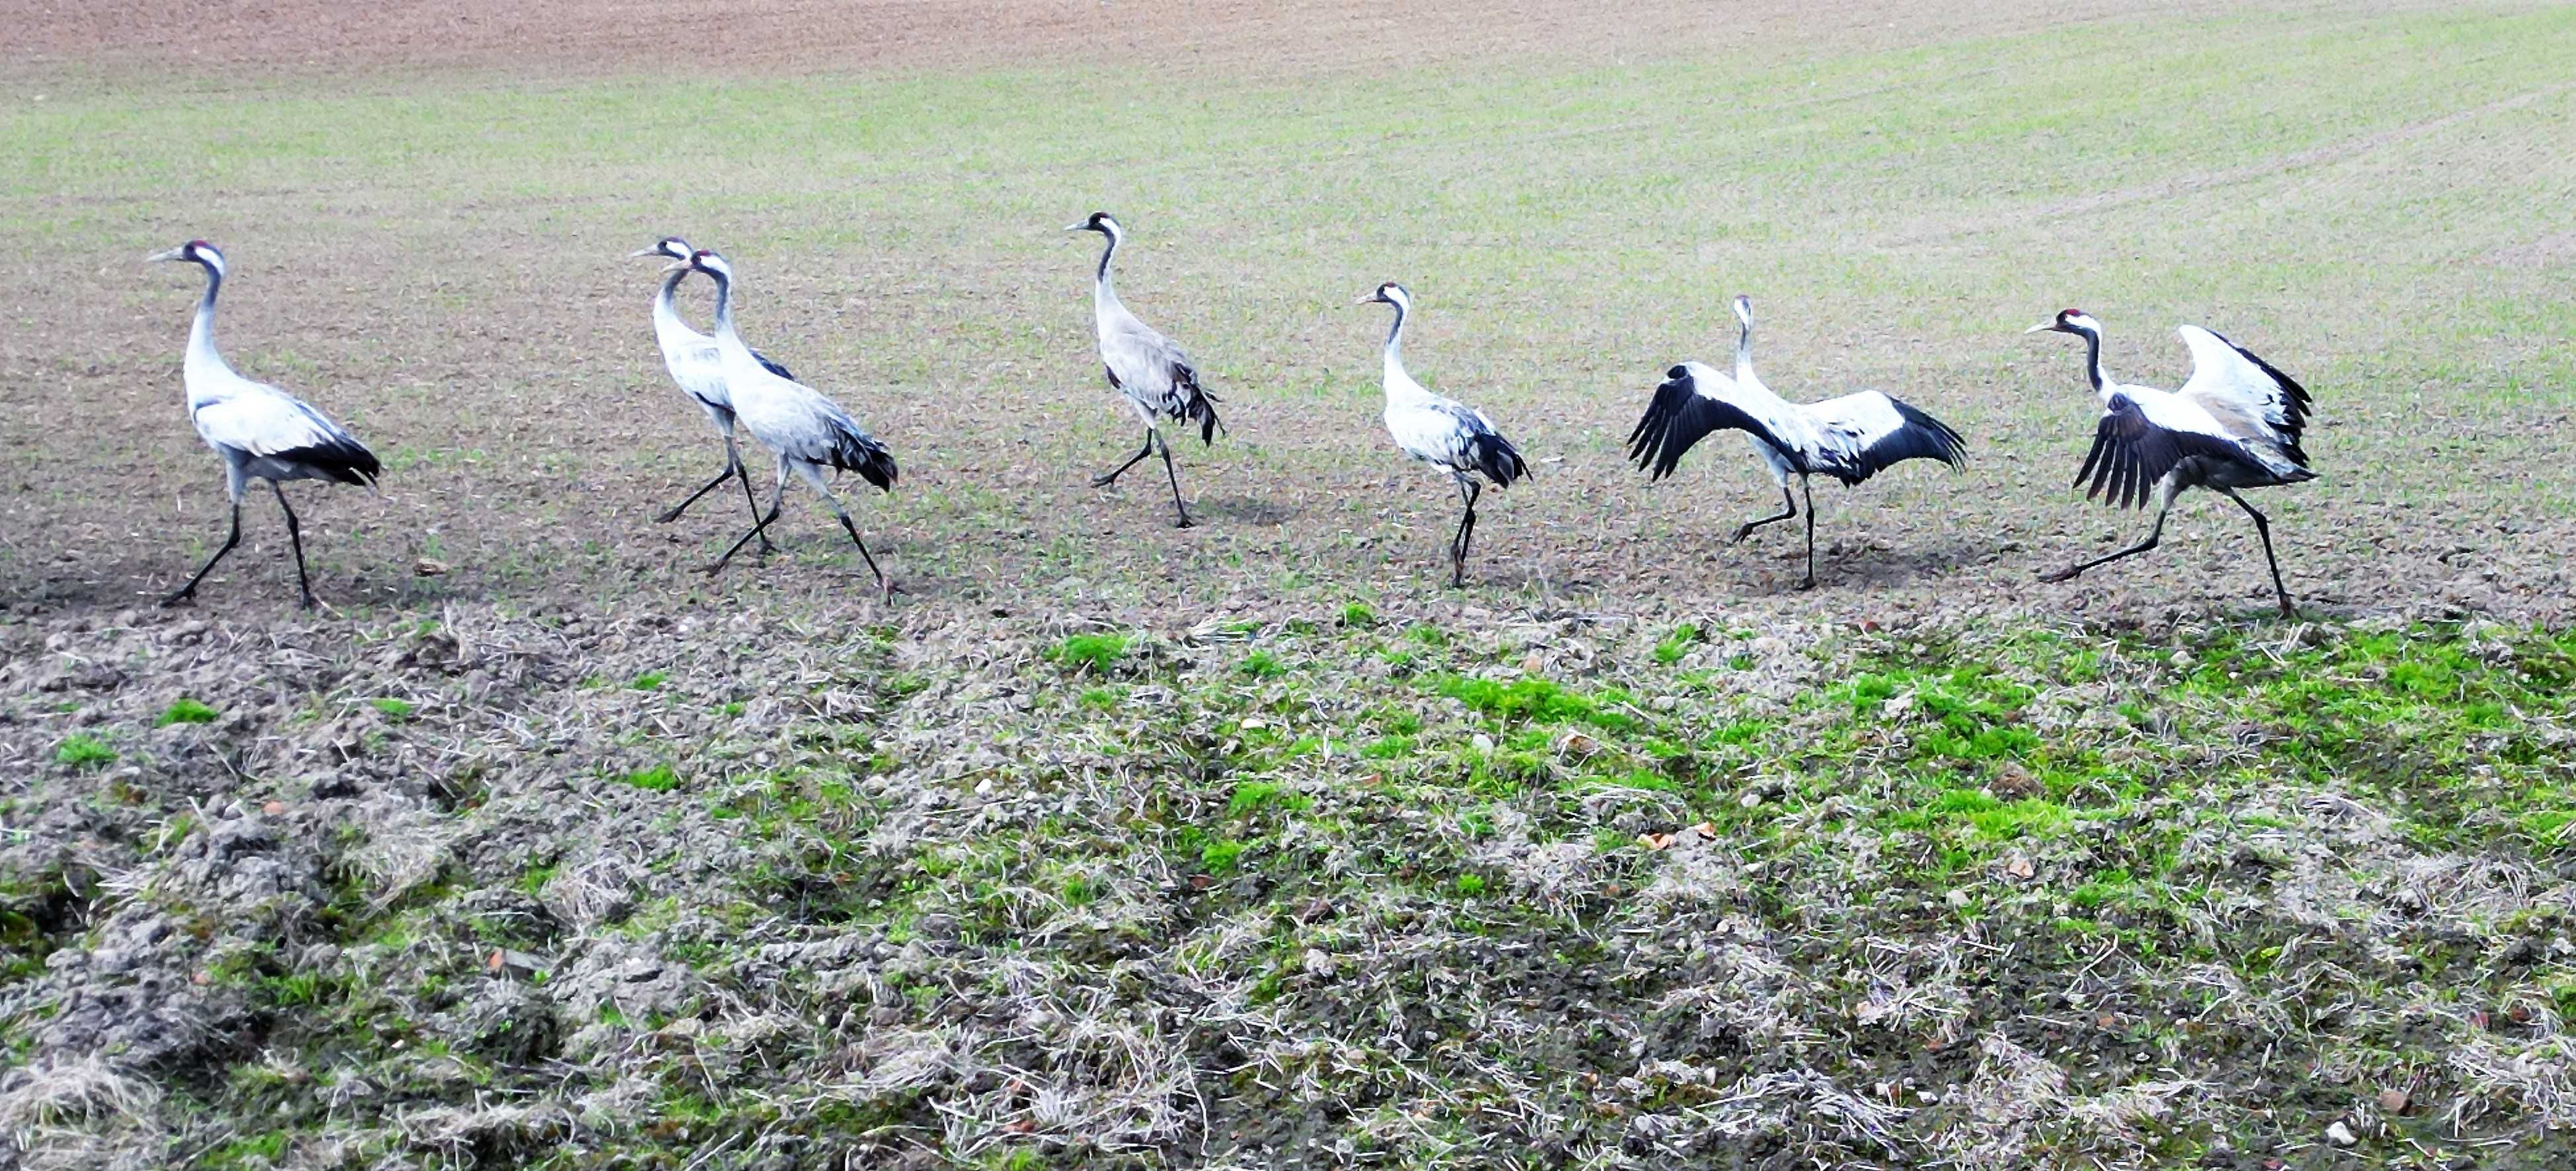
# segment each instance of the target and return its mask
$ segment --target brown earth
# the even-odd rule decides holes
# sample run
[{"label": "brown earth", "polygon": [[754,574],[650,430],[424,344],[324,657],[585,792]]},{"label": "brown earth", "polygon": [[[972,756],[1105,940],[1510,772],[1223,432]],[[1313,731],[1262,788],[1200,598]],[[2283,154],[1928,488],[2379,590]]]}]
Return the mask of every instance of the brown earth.
[{"label": "brown earth", "polygon": [[[1727,51],[1788,55],[1804,45],[1845,50],[2019,31],[2045,24],[2245,9],[2248,5],[2201,0],[2145,6],[2097,0],[1963,4],[1929,1],[1695,4],[1661,0],[1605,0],[1595,3],[1461,3],[1456,0],[1341,0],[1279,4],[1234,0],[910,0],[831,3],[820,0],[569,0],[544,4],[496,0],[346,4],[317,0],[68,3],[10,0],[0,10],[11,35],[0,59],[69,68],[388,73],[465,68],[524,74],[648,72],[673,66],[675,46],[689,47],[689,71],[828,71],[987,69],[1037,66],[1071,57],[1211,76],[1394,67],[1465,60],[1557,59]],[[2352,6],[2282,3],[2290,11]]]}]

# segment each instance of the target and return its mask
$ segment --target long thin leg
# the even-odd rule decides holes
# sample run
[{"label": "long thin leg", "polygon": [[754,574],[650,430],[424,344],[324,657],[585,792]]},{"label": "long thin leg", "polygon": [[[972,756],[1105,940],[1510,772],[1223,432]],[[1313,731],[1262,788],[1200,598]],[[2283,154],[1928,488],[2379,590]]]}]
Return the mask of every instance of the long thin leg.
[{"label": "long thin leg", "polygon": [[736,553],[747,543],[757,536],[763,536],[766,525],[777,521],[782,510],[790,472],[788,462],[782,456],[778,468],[778,484],[771,506],[765,516],[755,518],[753,529],[736,542],[705,571],[710,576],[719,573]]},{"label": "long thin leg", "polygon": [[1815,586],[1814,541],[1815,511],[1812,501],[1811,479],[1801,474],[1801,490],[1806,502],[1806,577],[1800,589],[1811,589]]},{"label": "long thin leg", "polygon": [[811,465],[801,465],[799,470],[805,480],[826,502],[850,536],[879,584],[882,592],[889,595],[898,591],[894,584],[882,571],[874,560],[846,509],[829,488],[818,469]]},{"label": "long thin leg", "polygon": [[1461,481],[1466,497],[1464,513],[1453,559],[1453,587],[1462,587],[1464,566],[1471,550],[1476,518],[1475,505],[1481,494],[1481,484],[1461,477]]},{"label": "long thin leg", "polygon": [[[746,462],[742,460],[733,434],[728,430],[724,437],[729,463],[739,479],[745,496],[748,514],[754,519],[756,530],[761,528],[759,521],[760,512],[749,476]],[[759,534],[760,554],[765,556],[774,551],[775,547],[763,531]]]},{"label": "long thin leg", "polygon": [[2296,612],[2286,590],[2269,535],[2267,518],[2232,489],[2220,488],[2220,492],[2238,504],[2255,522],[2265,551],[2282,617],[2295,618]]},{"label": "long thin leg", "polygon": [[1095,476],[1091,484],[1096,487],[1104,487],[1112,485],[1123,473],[1153,453],[1155,449],[1156,430],[1148,428],[1144,444],[1137,454],[1116,469],[1102,475]]},{"label": "long thin leg", "polygon": [[1170,484],[1172,495],[1179,518],[1175,527],[1182,528],[1193,527],[1193,522],[1188,513],[1177,483],[1177,477],[1167,439],[1161,438],[1159,431],[1149,432],[1149,438],[1160,450]]},{"label": "long thin leg", "polygon": [[1730,540],[1729,544],[1740,543],[1755,530],[1770,524],[1795,518],[1798,514],[1795,498],[1784,483],[1783,488],[1784,510],[1778,514],[1757,519],[1741,525]]},{"label": "long thin leg", "polygon": [[2073,579],[2082,573],[2098,566],[2153,550],[2158,546],[2162,528],[2180,487],[2169,481],[2168,486],[2160,492],[2158,511],[2150,533],[2136,545],[2071,566],[2064,570],[2040,574],[2040,581],[2061,582]]},{"label": "long thin leg", "polygon": [[1464,509],[1471,507],[1472,498],[1470,494],[1469,482],[1464,475],[1454,475],[1454,479],[1462,505],[1462,514],[1453,536],[1449,549],[1454,563],[1463,558],[1468,522]]},{"label": "long thin leg", "polygon": [[226,541],[183,586],[164,598],[162,606],[174,606],[191,599],[198,585],[217,564],[238,545],[240,534],[240,510],[239,493],[237,488],[231,494],[231,515],[230,530]]},{"label": "long thin leg", "polygon": [[[670,523],[678,519],[688,507],[708,493],[736,477],[741,470],[728,444],[728,457],[724,467],[719,474],[678,504],[667,510],[655,518],[656,523]],[[744,479],[746,494],[750,492],[747,475]]]},{"label": "long thin leg", "polygon": [[271,479],[270,484],[285,517],[299,577],[299,585],[302,607],[309,609],[315,605],[315,599],[310,587],[304,555],[300,541],[300,523],[283,492],[282,485]]}]

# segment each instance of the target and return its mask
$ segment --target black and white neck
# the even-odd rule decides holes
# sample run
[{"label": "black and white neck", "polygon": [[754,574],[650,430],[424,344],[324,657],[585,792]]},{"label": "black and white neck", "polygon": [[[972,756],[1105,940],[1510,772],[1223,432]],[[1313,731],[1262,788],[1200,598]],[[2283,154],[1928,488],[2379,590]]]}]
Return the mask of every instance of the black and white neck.
[{"label": "black and white neck", "polygon": [[1410,294],[1400,285],[1388,281],[1368,296],[1360,299],[1359,304],[1380,303],[1392,306],[1394,314],[1383,348],[1383,384],[1389,399],[1406,401],[1427,394],[1405,369],[1401,349],[1402,334],[1409,318]]},{"label": "black and white neck", "polygon": [[160,254],[152,259],[183,261],[198,265],[205,272],[206,284],[193,318],[183,369],[189,381],[218,377],[239,378],[217,349],[215,334],[216,306],[226,271],[224,258],[218,250],[203,241],[193,241],[176,249]]},{"label": "black and white neck", "polygon": [[1108,303],[1116,303],[1112,272],[1112,262],[1115,254],[1123,240],[1123,233],[1113,218],[1099,217],[1097,230],[1105,237],[1105,245],[1096,270],[1096,298]]},{"label": "black and white neck", "polygon": [[1393,307],[1394,313],[1384,345],[1384,361],[1390,369],[1401,370],[1401,336],[1409,315],[1409,294],[1400,286],[1389,284],[1381,293],[1381,299]]},{"label": "black and white neck", "polygon": [[715,284],[714,334],[720,346],[729,349],[741,348],[747,355],[749,349],[740,337],[735,325],[732,280],[729,266],[718,254],[702,250],[694,253],[689,269],[682,270],[682,275],[691,270],[706,273]]},{"label": "black and white neck", "polygon": [[2102,360],[2102,331],[2098,322],[2080,310],[2066,308],[2050,320],[2026,332],[2051,331],[2078,335],[2087,342],[2086,370],[2093,388],[2107,399],[2116,384],[2108,373]]},{"label": "black and white neck", "polygon": [[691,271],[685,264],[666,270],[654,303],[654,314],[658,321],[681,322],[675,297],[676,289]]},{"label": "black and white neck", "polygon": [[1739,294],[1733,301],[1733,310],[1739,321],[1739,339],[1734,358],[1734,376],[1739,383],[1755,383],[1751,342],[1752,320],[1749,297]]}]

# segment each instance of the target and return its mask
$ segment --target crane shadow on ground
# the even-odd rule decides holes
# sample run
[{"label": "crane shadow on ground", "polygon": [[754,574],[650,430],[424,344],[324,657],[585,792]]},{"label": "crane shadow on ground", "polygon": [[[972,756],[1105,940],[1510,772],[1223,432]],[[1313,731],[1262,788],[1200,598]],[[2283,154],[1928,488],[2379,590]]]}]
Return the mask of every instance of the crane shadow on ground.
[{"label": "crane shadow on ground", "polygon": [[1235,495],[1211,495],[1202,497],[1192,505],[1194,515],[1264,527],[1283,526],[1303,511],[1290,504],[1275,500]]},{"label": "crane shadow on ground", "polygon": [[[1939,578],[1980,578],[1989,576],[2005,538],[1995,537],[1950,541],[1930,546],[1877,550],[1819,543],[1816,553],[1816,592],[1859,590],[1908,585]],[[1803,545],[1754,559],[1758,579],[1770,593],[1798,593],[1803,567]]]}]

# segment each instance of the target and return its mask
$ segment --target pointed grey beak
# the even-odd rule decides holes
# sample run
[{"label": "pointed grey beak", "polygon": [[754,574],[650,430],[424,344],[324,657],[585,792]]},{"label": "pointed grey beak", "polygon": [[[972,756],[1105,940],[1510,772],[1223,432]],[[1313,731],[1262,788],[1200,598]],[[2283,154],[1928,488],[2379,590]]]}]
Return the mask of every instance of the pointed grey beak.
[{"label": "pointed grey beak", "polygon": [[691,261],[675,261],[660,270],[665,273],[688,270],[694,267]]},{"label": "pointed grey beak", "polygon": [[664,255],[658,247],[653,247],[630,253],[630,258],[637,258],[656,257]]},{"label": "pointed grey beak", "polygon": [[1378,301],[1379,299],[1374,293],[1357,299],[1352,304],[1356,306],[1360,305],[1364,305]]},{"label": "pointed grey beak", "polygon": [[2025,334],[2029,333],[2047,331],[2055,331],[2060,328],[2054,321],[2041,323],[2024,330]]},{"label": "pointed grey beak", "polygon": [[162,251],[146,257],[143,262],[149,263],[179,261],[185,259],[185,246]]},{"label": "pointed grey beak", "polygon": [[1086,222],[1067,225],[1063,230],[1068,233],[1079,231],[1089,230],[1089,224]]}]

